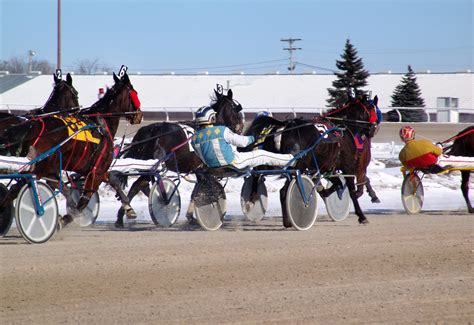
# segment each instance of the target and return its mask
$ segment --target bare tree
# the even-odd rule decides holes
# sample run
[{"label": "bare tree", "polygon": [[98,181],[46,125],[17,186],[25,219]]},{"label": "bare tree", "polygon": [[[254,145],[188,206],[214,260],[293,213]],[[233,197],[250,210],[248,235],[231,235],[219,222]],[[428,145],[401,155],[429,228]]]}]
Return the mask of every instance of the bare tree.
[{"label": "bare tree", "polygon": [[32,70],[35,71],[41,71],[42,74],[52,74],[54,70],[53,71],[53,67],[49,61],[45,60],[33,60],[32,63]]},{"label": "bare tree", "polygon": [[[15,56],[8,60],[4,60],[0,62],[0,71],[8,71],[13,74],[28,74],[28,64],[26,60],[20,56]],[[39,71],[43,74],[49,74],[53,72],[53,67],[51,63],[47,60],[32,60],[32,67],[31,67],[33,71]]]},{"label": "bare tree", "polygon": [[24,74],[26,73],[27,65],[26,61],[22,58],[17,56],[18,57],[13,57],[8,60],[7,63],[6,70],[14,74]]},{"label": "bare tree", "polygon": [[79,74],[95,74],[95,73],[103,71],[103,63],[102,65],[99,59],[88,60],[90,59],[82,59],[84,60],[80,60],[75,63],[76,69],[75,67],[75,72]]}]

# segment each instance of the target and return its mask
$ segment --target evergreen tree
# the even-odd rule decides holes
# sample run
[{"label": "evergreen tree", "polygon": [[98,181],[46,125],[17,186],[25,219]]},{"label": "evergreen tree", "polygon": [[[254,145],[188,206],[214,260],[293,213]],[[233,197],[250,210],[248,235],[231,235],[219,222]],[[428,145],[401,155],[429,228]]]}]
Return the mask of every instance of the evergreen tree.
[{"label": "evergreen tree", "polygon": [[[416,76],[410,65],[408,65],[408,71],[402,79],[400,84],[396,87],[393,94],[391,103],[392,107],[425,107],[424,100],[421,96],[421,91],[416,81]],[[399,111],[402,116],[402,122],[415,122],[426,121],[427,117],[423,109],[405,109]],[[399,121],[399,116],[394,110],[387,113],[387,119],[390,121]]]},{"label": "evergreen tree", "polygon": [[341,57],[342,60],[336,60],[336,66],[342,73],[335,73],[337,79],[332,82],[333,88],[328,88],[328,90],[330,97],[327,101],[329,107],[336,107],[342,105],[346,100],[346,94],[348,89],[353,88],[355,91],[357,96],[367,93],[361,89],[367,85],[367,79],[369,76],[369,72],[365,69],[361,58],[358,58],[356,49],[351,43],[349,39],[347,39],[345,45],[344,51]]}]

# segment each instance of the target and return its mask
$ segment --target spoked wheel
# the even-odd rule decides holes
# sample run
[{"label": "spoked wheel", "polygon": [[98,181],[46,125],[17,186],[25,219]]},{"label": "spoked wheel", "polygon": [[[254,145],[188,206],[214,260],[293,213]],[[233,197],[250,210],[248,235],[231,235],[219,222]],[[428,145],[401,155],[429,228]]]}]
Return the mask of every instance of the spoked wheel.
[{"label": "spoked wheel", "polygon": [[[338,176],[343,188],[338,188],[337,190],[328,196],[324,199],[326,207],[326,210],[330,218],[334,221],[342,221],[346,219],[349,214],[351,205],[351,200],[348,187],[347,189],[345,178],[341,176]],[[329,178],[326,188],[330,188],[333,184]]]},{"label": "spoked wheel", "polygon": [[[285,200],[286,213],[293,227],[299,230],[306,230],[312,227],[317,218],[317,197],[315,191],[313,190],[314,184],[312,180],[306,175],[301,175],[301,185],[298,184],[297,178],[293,178],[289,183]],[[303,197],[300,187],[304,190],[304,195]],[[308,199],[306,203],[304,202],[304,196]]]},{"label": "spoked wheel", "polygon": [[99,213],[100,207],[100,199],[98,193],[96,192],[92,195],[86,207],[81,211],[79,211],[75,208],[80,198],[81,193],[81,189],[72,189],[70,196],[66,203],[66,207],[67,213],[73,217],[73,221],[81,227],[87,227],[95,223]]},{"label": "spoked wheel", "polygon": [[226,197],[224,188],[215,177],[204,177],[198,181],[194,194],[194,211],[196,218],[201,226],[206,230],[213,231],[219,229],[222,225],[222,221],[226,213]]},{"label": "spoked wheel", "polygon": [[[244,214],[248,220],[256,222],[262,220],[267,210],[268,206],[268,196],[266,187],[265,182],[258,177],[250,177],[246,178],[243,184],[241,192],[241,207]],[[255,193],[252,193],[253,189],[254,182],[258,182]]]},{"label": "spoked wheel", "polygon": [[[5,236],[8,232],[11,226],[13,219],[13,213],[12,215],[13,207],[13,202],[11,202],[5,206],[0,206],[0,237],[1,237]],[[5,198],[9,191],[7,187],[3,184],[0,183],[0,202]]]},{"label": "spoked wheel", "polygon": [[424,199],[424,191],[422,183],[420,178],[417,174],[413,174],[409,173],[405,177],[402,184],[401,195],[402,201],[405,211],[409,214],[416,214],[420,212],[422,208]]},{"label": "spoked wheel", "polygon": [[155,225],[160,225],[164,227],[169,227],[175,223],[178,219],[181,207],[181,201],[179,192],[174,182],[168,178],[162,178],[160,183],[160,179],[153,185],[148,200],[149,212]]},{"label": "spoked wheel", "polygon": [[36,185],[40,202],[41,202],[45,213],[39,214],[37,212],[33,190],[30,184],[23,186],[19,193],[17,200],[15,212],[16,225],[22,236],[30,243],[43,243],[49,240],[54,235],[58,221],[58,205],[52,189],[46,183],[37,182]]}]

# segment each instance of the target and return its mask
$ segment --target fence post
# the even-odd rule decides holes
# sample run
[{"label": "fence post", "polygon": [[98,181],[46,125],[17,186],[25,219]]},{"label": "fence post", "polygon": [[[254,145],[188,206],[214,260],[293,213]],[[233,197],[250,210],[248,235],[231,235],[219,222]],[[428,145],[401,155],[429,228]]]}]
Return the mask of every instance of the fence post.
[{"label": "fence post", "polygon": [[402,122],[402,116],[399,110],[400,109],[395,109],[396,112],[398,116],[399,120],[399,122]]}]

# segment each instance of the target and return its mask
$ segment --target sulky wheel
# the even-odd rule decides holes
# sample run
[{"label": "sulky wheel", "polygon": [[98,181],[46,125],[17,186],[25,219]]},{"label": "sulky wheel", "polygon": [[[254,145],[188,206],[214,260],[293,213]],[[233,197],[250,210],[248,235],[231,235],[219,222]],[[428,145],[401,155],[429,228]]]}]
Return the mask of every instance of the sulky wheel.
[{"label": "sulky wheel", "polygon": [[46,183],[37,182],[36,185],[39,200],[42,204],[43,213],[38,213],[34,196],[33,187],[29,184],[24,185],[20,191],[17,200],[15,212],[16,225],[22,236],[30,243],[43,243],[49,240],[54,235],[58,221],[58,205],[52,189]]},{"label": "sulky wheel", "polygon": [[421,180],[417,174],[407,173],[405,177],[402,184],[401,193],[402,202],[405,210],[408,214],[416,214],[420,212],[422,208],[424,199],[424,191],[423,186]]},{"label": "sulky wheel", "polygon": [[[5,206],[0,206],[0,237],[1,237],[5,236],[8,232],[11,226],[14,217],[12,213],[13,209],[13,202],[8,203],[10,204],[5,204]],[[8,193],[8,189],[5,185],[0,183],[0,202],[5,198]]]},{"label": "sulky wheel", "polygon": [[[326,207],[326,210],[330,218],[334,221],[342,221],[346,219],[349,214],[351,205],[351,200],[348,188],[347,189],[345,178],[342,176],[338,176],[339,179],[342,185],[342,188],[339,188],[324,199]],[[330,188],[333,184],[329,178],[328,183],[326,188]]]},{"label": "sulky wheel", "polygon": [[67,213],[73,217],[73,221],[81,227],[87,227],[95,223],[99,213],[100,207],[100,199],[98,193],[96,192],[92,195],[86,207],[81,212],[74,208],[76,207],[81,195],[81,190],[77,189],[72,189],[70,196],[66,203],[66,207]]},{"label": "sulky wheel", "polygon": [[[315,191],[313,190],[314,184],[312,180],[306,175],[301,175],[301,183],[300,185],[297,178],[293,178],[289,183],[285,200],[286,212],[289,219],[294,228],[298,230],[306,230],[312,227],[317,218],[317,197]],[[304,190],[304,194],[307,199],[306,205],[300,187]]]},{"label": "sulky wheel", "polygon": [[222,222],[226,212],[226,195],[223,187],[215,177],[204,177],[197,182],[194,194],[194,210],[195,216],[202,228],[206,230],[213,231],[218,229],[222,226]]},{"label": "sulky wheel", "polygon": [[177,221],[180,214],[181,204],[180,194],[174,182],[168,178],[162,178],[153,184],[148,200],[149,211],[152,219],[155,225],[160,225],[164,227],[170,227]]},{"label": "sulky wheel", "polygon": [[[256,222],[262,220],[267,210],[268,206],[268,196],[266,187],[263,178],[250,176],[251,177],[246,178],[243,184],[241,192],[241,204],[242,210],[244,214],[248,220]],[[257,182],[255,189],[254,187],[254,182]],[[251,192],[255,191],[255,193]]]}]

